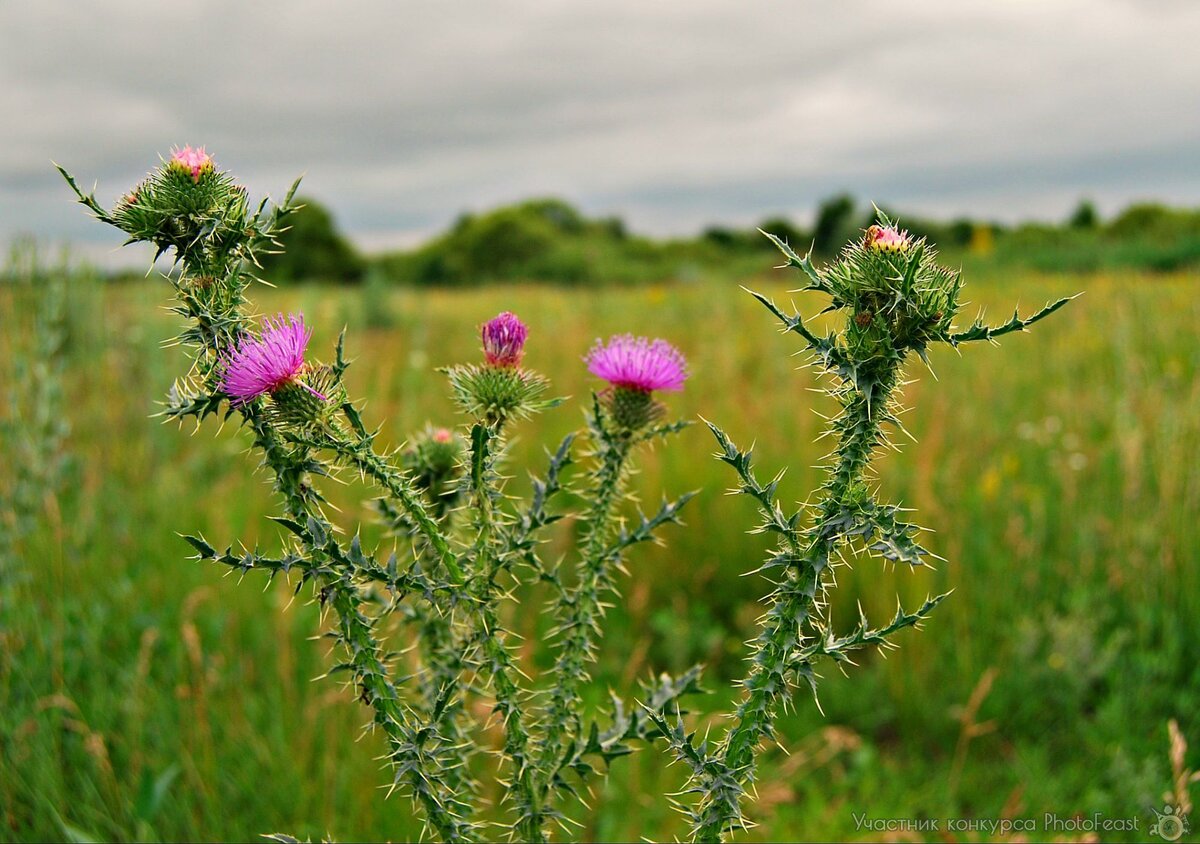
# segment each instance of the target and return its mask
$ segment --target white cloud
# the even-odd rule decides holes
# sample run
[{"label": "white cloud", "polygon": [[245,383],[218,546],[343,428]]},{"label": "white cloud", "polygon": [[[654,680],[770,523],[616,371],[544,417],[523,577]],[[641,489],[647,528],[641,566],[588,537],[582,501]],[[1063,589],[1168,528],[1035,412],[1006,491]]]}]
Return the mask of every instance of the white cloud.
[{"label": "white cloud", "polygon": [[1200,35],[1200,3],[1085,0],[833,4],[786,2],[527,0],[516,2],[222,2],[152,5],[128,0],[99,4],[46,0],[0,7],[0,241],[21,228],[52,238],[101,239],[105,234],[70,207],[47,160],[61,160],[114,198],[174,143],[204,143],[257,191],[284,189],[294,173],[308,172],[307,190],[330,203],[351,232],[378,243],[437,227],[461,210],[534,194],[556,193],[596,211],[623,213],[635,227],[686,232],[710,221],[748,222],[773,212],[802,212],[827,193],[846,187],[863,197],[924,212],[968,212],[995,217],[1062,213],[1085,193],[1109,206],[1145,195],[1196,205],[1200,189],[1193,151],[1200,136],[1200,65],[1194,45]]}]

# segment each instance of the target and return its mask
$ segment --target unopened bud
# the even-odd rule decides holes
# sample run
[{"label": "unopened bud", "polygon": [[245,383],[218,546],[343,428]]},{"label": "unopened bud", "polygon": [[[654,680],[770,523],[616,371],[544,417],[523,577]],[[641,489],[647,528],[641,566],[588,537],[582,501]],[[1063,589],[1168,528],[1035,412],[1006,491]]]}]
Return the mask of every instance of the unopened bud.
[{"label": "unopened bud", "polygon": [[872,225],[866,230],[864,238],[864,247],[870,250],[895,253],[906,251],[912,242],[906,231],[899,230],[893,226],[884,226]]}]

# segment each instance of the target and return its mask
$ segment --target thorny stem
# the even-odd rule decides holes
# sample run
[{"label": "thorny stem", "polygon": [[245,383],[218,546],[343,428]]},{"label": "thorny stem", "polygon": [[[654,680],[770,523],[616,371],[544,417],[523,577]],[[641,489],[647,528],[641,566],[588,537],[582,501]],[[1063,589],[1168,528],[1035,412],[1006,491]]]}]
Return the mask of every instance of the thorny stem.
[{"label": "thorny stem", "polygon": [[580,735],[580,721],[578,689],[587,676],[586,663],[592,659],[595,639],[598,634],[603,592],[612,587],[611,570],[614,558],[606,552],[612,526],[612,512],[622,490],[627,460],[633,446],[629,437],[612,437],[601,430],[596,419],[600,463],[595,472],[592,505],[586,519],[578,564],[578,582],[573,590],[561,589],[557,612],[562,637],[558,644],[558,652],[552,674],[554,679],[547,708],[547,730],[538,758],[538,766],[546,776],[540,788],[545,795],[558,769],[558,757],[566,740]]},{"label": "thorny stem", "polygon": [[[835,424],[840,434],[836,461],[830,468],[818,520],[807,533],[808,544],[801,544],[799,534],[787,535],[789,559],[784,561],[786,574],[774,594],[773,604],[755,640],[752,670],[743,685],[743,697],[735,712],[734,722],[718,752],[725,768],[741,783],[752,782],[755,772],[755,756],[760,743],[773,735],[773,724],[779,707],[789,698],[795,679],[811,677],[811,661],[797,662],[796,657],[807,637],[804,631],[806,625],[823,634],[815,611],[824,593],[823,579],[833,554],[843,537],[831,523],[843,512],[850,494],[863,480],[863,474],[873,452],[882,440],[878,416],[872,414],[861,394],[854,395]],[[740,818],[741,789],[714,789],[699,809],[699,823],[693,838],[702,842],[718,842]],[[880,383],[889,385],[882,395],[885,399],[894,387],[899,364],[898,360],[880,374]]]},{"label": "thorny stem", "polygon": [[530,736],[524,721],[522,699],[525,695],[515,678],[518,672],[506,643],[507,633],[500,623],[496,610],[497,594],[496,579],[504,564],[504,555],[499,547],[493,487],[494,463],[501,436],[502,424],[476,424],[471,431],[472,441],[468,485],[476,531],[475,566],[472,577],[474,644],[482,650],[482,664],[488,674],[495,701],[494,709],[502,718],[504,733],[503,751],[512,766],[512,791],[517,817],[515,831],[521,841],[542,842],[547,840],[544,828],[545,819],[535,789],[535,771],[530,758]]},{"label": "thorny stem", "polygon": [[[348,655],[360,698],[374,710],[374,722],[387,736],[398,777],[404,776],[430,822],[444,840],[466,842],[474,839],[474,828],[462,819],[469,811],[456,795],[429,777],[420,761],[426,737],[411,735],[406,726],[400,700],[368,618],[359,609],[363,599],[344,576],[326,578],[321,591],[338,616],[337,636]],[[275,474],[277,488],[284,498],[287,512],[297,523],[304,524],[311,518],[322,521],[313,493],[295,467],[295,463],[255,405],[247,405],[240,411],[254,432],[256,445],[263,449],[267,464]],[[304,540],[310,554],[319,558],[324,553],[311,536]]]},{"label": "thorny stem", "polygon": [[425,506],[404,476],[377,453],[367,442],[352,444],[341,438],[331,438],[330,447],[347,460],[386,489],[402,506],[429,543],[440,562],[458,585],[466,583],[466,577],[441,529],[429,514]]},{"label": "thorny stem", "polygon": [[[470,811],[428,763],[426,744],[433,737],[428,730],[414,731],[409,726],[369,618],[362,613],[363,596],[353,582],[354,566],[331,538],[333,530],[320,513],[319,497],[308,481],[309,449],[292,449],[281,440],[257,404],[249,403],[238,408],[275,478],[275,487],[284,499],[286,513],[302,532],[300,537],[317,569],[323,559],[330,564],[319,577],[322,604],[333,608],[337,618],[334,635],[347,654],[354,684],[361,698],[374,712],[373,723],[387,735],[397,782],[405,780],[440,838],[463,843],[474,839],[474,827],[462,818]],[[199,376],[207,382],[215,377],[219,359],[235,344],[247,321],[244,311],[245,262],[253,259],[252,252],[222,252],[210,257],[198,243],[194,247],[177,249],[183,273],[174,285],[179,302],[177,312],[194,323],[180,335],[182,341],[196,347]],[[445,560],[449,549],[417,500],[373,452],[356,451],[359,466],[384,483],[403,503]],[[295,185],[284,204],[275,209],[267,224],[249,233],[256,243],[267,244],[289,209]],[[209,287],[189,284],[188,279],[220,275],[228,280],[228,293],[202,301],[199,294]],[[62,171],[82,202],[104,222],[115,223],[90,195],[84,196],[69,175]],[[208,399],[206,404],[191,408],[201,418],[216,407]],[[324,547],[310,526],[317,525],[326,539]],[[452,558],[446,568],[453,573],[455,568]]]}]

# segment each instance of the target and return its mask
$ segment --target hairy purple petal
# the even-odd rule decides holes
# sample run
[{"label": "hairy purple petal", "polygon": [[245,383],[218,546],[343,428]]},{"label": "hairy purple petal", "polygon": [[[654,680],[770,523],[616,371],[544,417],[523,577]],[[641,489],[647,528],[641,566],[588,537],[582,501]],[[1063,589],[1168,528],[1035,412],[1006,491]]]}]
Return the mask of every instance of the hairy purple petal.
[{"label": "hairy purple petal", "polygon": [[[274,320],[265,320],[260,338],[245,337],[225,362],[222,388],[231,398],[231,403],[236,406],[244,404],[266,393],[270,393],[295,380],[304,369],[305,363],[304,357],[311,334],[311,328],[305,327],[303,314],[293,314],[286,317],[279,313]],[[319,397],[326,398],[308,388]]]},{"label": "hairy purple petal", "polygon": [[488,363],[494,366],[517,366],[523,357],[525,343],[528,335],[528,328],[514,313],[505,311],[481,326],[481,336],[485,357]]},{"label": "hairy purple petal", "polygon": [[627,334],[612,336],[606,345],[598,341],[585,359],[589,372],[613,385],[648,392],[658,390],[681,390],[689,374],[685,358],[679,350],[665,340],[659,339],[652,340]]}]

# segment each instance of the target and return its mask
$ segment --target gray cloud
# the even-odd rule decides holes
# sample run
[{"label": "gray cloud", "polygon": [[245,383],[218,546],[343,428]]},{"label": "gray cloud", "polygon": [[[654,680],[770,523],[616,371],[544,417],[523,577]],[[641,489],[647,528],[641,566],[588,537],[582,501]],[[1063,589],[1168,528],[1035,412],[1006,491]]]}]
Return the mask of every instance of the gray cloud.
[{"label": "gray cloud", "polygon": [[880,202],[929,213],[972,213],[1003,218],[1062,214],[1083,194],[1110,208],[1138,196],[1195,204],[1200,191],[1195,155],[1200,133],[1199,3],[1121,0],[940,0],[917,4],[605,0],[518,0],[514,2],[219,2],[185,4],[41,2],[0,8],[0,241],[20,230],[86,243],[111,242],[71,207],[48,162],[52,158],[101,183],[100,196],[114,199],[175,143],[204,143],[257,191],[279,191],[305,170],[308,191],[331,204],[348,231],[374,245],[436,229],[462,210],[536,194],[557,193],[595,212],[623,213],[636,228],[684,233],[713,221],[747,223],[773,212],[805,214],[819,197],[843,188]]}]

